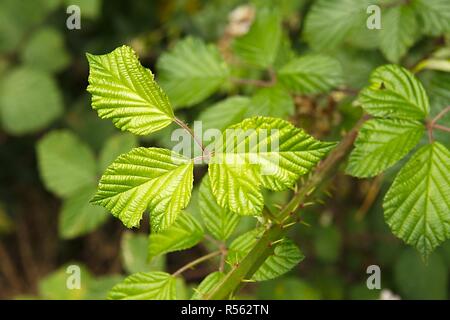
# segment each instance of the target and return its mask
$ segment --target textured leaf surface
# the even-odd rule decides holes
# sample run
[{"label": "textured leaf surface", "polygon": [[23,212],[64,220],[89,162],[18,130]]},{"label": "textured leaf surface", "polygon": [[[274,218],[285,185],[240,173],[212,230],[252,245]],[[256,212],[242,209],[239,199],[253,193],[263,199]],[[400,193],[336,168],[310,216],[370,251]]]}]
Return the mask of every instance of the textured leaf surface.
[{"label": "textured leaf surface", "polygon": [[0,120],[5,131],[14,135],[21,135],[35,131],[44,128],[61,115],[63,109],[62,98],[58,87],[54,80],[51,76],[44,72],[29,68],[23,67],[9,72],[0,85]]},{"label": "textured leaf surface", "polygon": [[199,189],[199,207],[205,226],[209,233],[217,239],[224,241],[230,237],[235,229],[239,221],[239,216],[228,209],[223,208],[218,205],[212,193],[209,175],[203,178],[203,179]]},{"label": "textured leaf surface", "polygon": [[263,187],[272,190],[279,191],[288,189],[293,186],[300,176],[309,172],[334,145],[334,143],[320,142],[288,122],[280,119],[264,117],[256,117],[247,119],[240,123],[229,128],[222,137],[215,145],[215,153],[209,164],[209,174],[213,193],[219,205],[241,215],[259,215],[265,202],[259,188]]},{"label": "textured leaf surface", "polygon": [[258,13],[248,33],[234,41],[233,46],[234,52],[245,62],[249,64],[264,68],[268,67],[272,65],[276,57],[280,43],[282,34],[281,23],[281,16],[277,10],[262,9]]},{"label": "textured leaf surface", "polygon": [[306,55],[292,60],[282,67],[277,73],[280,81],[285,87],[294,92],[300,94],[315,94],[329,91],[329,90],[342,84],[343,80],[342,69],[340,63],[336,60],[327,56],[321,55]]},{"label": "textured leaf surface", "polygon": [[100,118],[111,119],[116,126],[122,130],[127,130],[138,135],[145,135],[159,130],[169,125],[174,117],[168,98],[155,81],[152,72],[141,65],[134,51],[129,46],[122,46],[108,54],[102,55],[87,54],[90,68],[88,91],[92,94],[92,107],[97,111]]},{"label": "textured leaf surface", "polygon": [[187,249],[192,247],[202,240],[204,234],[202,226],[198,223],[194,217],[184,211],[170,227],[158,233],[152,233],[149,237],[149,244],[148,248],[149,258],[159,255],[171,252]]},{"label": "textured leaf surface", "polygon": [[176,299],[176,278],[167,273],[155,271],[153,272],[143,273],[143,272],[134,274],[128,277],[121,283],[113,287],[108,296],[109,299],[118,300],[172,300]]},{"label": "textured leaf surface", "polygon": [[399,172],[385,198],[383,204],[386,221],[395,235],[416,248],[425,256],[429,255],[435,247],[450,237],[450,151],[438,142],[420,148]]},{"label": "textured leaf surface", "polygon": [[87,145],[83,143],[73,134],[70,131],[64,130],[59,131],[52,131],[39,141],[37,148],[38,164],[41,177],[47,189],[61,197],[66,197],[74,195],[79,189],[88,186],[95,186],[96,166],[94,155]]},{"label": "textured leaf surface", "polygon": [[[273,254],[267,258],[265,262],[261,266],[253,275],[252,279],[258,281],[273,279],[289,271],[305,258],[300,250],[291,240],[284,238],[283,241],[275,246]],[[262,229],[256,229],[242,235],[234,240],[230,246],[227,258],[227,262],[233,265],[242,260],[254,246],[257,240],[258,235],[262,233]]]},{"label": "textured leaf surface", "polygon": [[450,2],[446,0],[414,0],[413,3],[415,10],[420,17],[422,24],[422,29],[425,34],[433,35],[435,36],[446,32],[450,32]]},{"label": "textured leaf surface", "polygon": [[203,280],[195,290],[195,292],[192,297],[191,299],[194,300],[204,300],[208,293],[225,277],[225,273],[216,271],[210,274],[204,279]]},{"label": "textured leaf surface", "polygon": [[181,210],[188,205],[191,193],[193,180],[193,163],[188,159],[168,150],[155,148],[135,148],[130,152],[119,157],[109,166],[100,181],[98,191],[92,200],[93,203],[101,205],[108,209],[128,227],[138,226],[144,210],[149,207],[151,225],[153,232],[157,232],[170,226],[175,220]]},{"label": "textured leaf surface", "polygon": [[345,39],[354,26],[365,25],[367,17],[366,10],[372,1],[366,0],[319,0],[314,2],[306,18],[304,35],[307,41],[314,49],[319,51],[326,50],[331,50],[339,46]]},{"label": "textured leaf surface", "polygon": [[105,143],[100,153],[99,160],[99,170],[102,174],[110,164],[119,156],[124,153],[128,153],[132,149],[137,146],[138,142],[135,135],[129,134],[118,134],[109,138]]},{"label": "textured leaf surface", "polygon": [[92,205],[89,201],[96,190],[94,183],[92,186],[88,186],[77,190],[74,194],[64,201],[59,222],[59,232],[63,239],[69,239],[83,235],[95,229],[105,221],[109,216],[103,208]]},{"label": "textured leaf surface", "polygon": [[413,119],[420,120],[426,118],[430,109],[427,95],[421,83],[408,70],[396,65],[385,65],[377,69],[372,73],[370,81],[371,85],[360,92],[359,99],[364,109],[371,115],[382,117],[389,117],[403,119]]},{"label": "textured leaf surface", "polygon": [[368,177],[375,176],[393,165],[409,153],[418,143],[423,135],[425,129],[423,124],[417,121],[409,120],[385,119],[373,119],[364,123],[355,142],[355,149],[352,151],[347,169],[347,173],[357,177]]},{"label": "textured leaf surface", "polygon": [[228,68],[216,47],[212,45],[207,45],[201,39],[189,37],[177,43],[173,49],[169,52],[163,53],[159,59],[157,66],[159,78],[161,85],[166,91],[172,103],[175,107],[185,107],[194,105],[202,101],[211,95],[221,86],[228,76],[229,73]]},{"label": "textured leaf surface", "polygon": [[404,6],[397,6],[389,9],[383,13],[382,28],[380,31],[380,47],[382,52],[389,61],[396,63],[406,54],[408,50],[414,43],[417,37],[418,27],[415,13],[410,6],[402,5]]}]

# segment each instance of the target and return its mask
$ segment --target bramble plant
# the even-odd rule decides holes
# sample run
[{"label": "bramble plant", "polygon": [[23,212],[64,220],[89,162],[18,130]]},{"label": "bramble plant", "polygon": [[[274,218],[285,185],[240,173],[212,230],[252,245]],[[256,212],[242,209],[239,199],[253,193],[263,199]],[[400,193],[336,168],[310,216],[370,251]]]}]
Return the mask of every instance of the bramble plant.
[{"label": "bramble plant", "polygon": [[[366,178],[377,176],[398,163],[402,166],[383,201],[385,220],[395,235],[418,250],[426,259],[437,246],[450,237],[450,150],[435,138],[434,131],[450,131],[438,122],[450,111],[450,106],[442,105],[438,114],[431,116],[428,94],[414,73],[396,64],[381,65],[372,72],[369,85],[359,91],[357,101],[365,113],[357,124],[338,142],[320,141],[283,118],[290,114],[293,106],[292,95],[313,96],[332,91],[354,94],[348,87],[339,61],[326,54],[309,53],[298,55],[291,49],[282,29],[281,16],[277,10],[260,9],[248,33],[233,40],[233,51],[240,61],[257,71],[258,78],[242,79],[232,64],[224,59],[218,47],[193,37],[184,38],[158,60],[158,83],[151,71],[141,65],[135,52],[129,46],[122,46],[105,55],[87,54],[90,70],[88,91],[92,94],[92,106],[101,119],[110,119],[117,128],[138,135],[149,135],[174,124],[184,130],[189,138],[181,141],[183,152],[153,147],[139,147],[119,156],[105,169],[91,202],[104,207],[129,228],[138,227],[145,211],[149,212],[150,228],[148,258],[190,248],[204,240],[217,248],[170,274],[162,271],[140,272],[131,275],[111,289],[110,299],[177,299],[177,280],[185,271],[205,261],[217,259],[217,270],[207,275],[196,289],[192,299],[225,299],[235,297],[245,283],[273,279],[287,272],[306,257],[288,235],[290,228],[300,222],[303,209],[318,202],[329,181],[341,168],[348,156],[345,172],[353,177]],[[333,10],[331,1],[316,1],[306,19],[305,34],[312,47],[336,46],[348,36],[355,21],[346,19],[344,7],[350,3],[356,11],[354,1],[334,1],[340,14],[337,26],[316,17]],[[448,17],[437,9],[439,0],[407,2],[386,7],[387,24],[405,21],[416,28],[421,23],[426,33],[439,34],[448,30]],[[225,86],[255,86],[261,89],[250,99],[243,96],[230,97],[204,112],[199,118],[206,131],[201,135],[176,116],[175,110],[199,104]],[[383,53],[389,61],[397,63],[416,39],[411,35],[392,32],[380,44]],[[190,202],[194,179],[194,167],[208,165],[208,172],[201,180],[198,197],[198,216],[185,211]],[[275,210],[269,208],[264,196],[266,191],[290,191],[291,199]],[[232,238],[234,231],[244,216],[256,217],[253,229]],[[416,67],[415,72],[430,66],[429,61]],[[412,29],[403,25],[400,32],[409,33]],[[405,165],[401,163],[411,153]],[[432,62],[432,68],[441,68]]]}]

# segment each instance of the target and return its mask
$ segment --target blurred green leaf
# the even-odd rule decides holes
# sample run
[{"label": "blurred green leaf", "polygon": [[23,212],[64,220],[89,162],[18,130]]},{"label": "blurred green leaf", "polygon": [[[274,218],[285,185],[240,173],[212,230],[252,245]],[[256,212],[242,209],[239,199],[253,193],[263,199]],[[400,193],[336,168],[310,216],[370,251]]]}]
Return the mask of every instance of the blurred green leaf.
[{"label": "blurred green leaf", "polygon": [[258,298],[263,299],[286,300],[317,300],[321,298],[321,295],[319,291],[308,283],[307,282],[294,277],[287,277],[283,278],[277,279],[271,281],[267,281],[263,282],[258,285]]},{"label": "blurred green leaf", "polygon": [[202,281],[195,290],[195,292],[191,299],[194,300],[204,300],[207,295],[215,286],[217,284],[226,276],[223,272],[218,272],[218,271],[210,274],[202,280]]},{"label": "blurred green leaf", "polygon": [[280,43],[282,31],[281,28],[281,16],[277,9],[273,9],[265,8],[258,11],[255,19],[252,24],[248,33],[236,39],[233,44],[233,50],[244,62],[262,68],[266,68],[273,65]]},{"label": "blurred green leaf", "polygon": [[312,94],[323,93],[335,88],[343,83],[343,79],[342,68],[340,64],[336,59],[322,55],[311,54],[296,58],[290,61],[282,67],[277,72],[279,80],[286,88],[298,94]]},{"label": "blurred green leaf", "polygon": [[89,201],[95,193],[96,189],[95,184],[77,189],[72,195],[65,199],[61,211],[59,221],[59,233],[63,239],[71,239],[83,235],[92,231],[105,222],[109,215],[102,207],[92,205]]},{"label": "blurred green leaf", "polygon": [[251,102],[251,106],[247,113],[247,117],[252,116],[264,116],[284,118],[288,117],[294,113],[294,103],[292,98],[288,91],[280,86],[268,88],[263,88],[256,91],[252,98]]},{"label": "blurred green leaf", "polygon": [[94,156],[91,150],[71,132],[67,130],[56,130],[49,133],[40,140],[37,145],[37,152],[39,169],[41,177],[47,189],[61,197],[66,198],[74,195],[82,188],[88,186],[95,186],[96,174],[96,164]]},{"label": "blurred green leaf", "polygon": [[211,44],[207,45],[199,38],[188,37],[178,42],[173,49],[161,55],[157,64],[158,74],[161,85],[167,93],[172,104],[176,107],[188,107],[196,104],[207,98],[212,94],[222,85],[229,75],[229,70],[216,46]]},{"label": "blurred green leaf", "polygon": [[416,12],[419,16],[421,21],[422,26],[421,30],[426,34],[436,36],[446,32],[450,32],[450,2],[446,0],[416,0],[412,2]]},{"label": "blurred green leaf", "polygon": [[70,63],[70,57],[65,47],[63,34],[56,29],[48,27],[44,27],[36,31],[29,40],[24,48],[21,52],[21,56],[23,63],[30,67],[44,71],[53,72],[58,72],[65,68]]},{"label": "blurred green leaf", "polygon": [[154,258],[150,263],[148,260],[148,236],[138,233],[134,233],[130,231],[125,231],[122,237],[121,244],[121,255],[122,263],[126,271],[131,274],[139,272],[158,271],[163,271],[165,268],[165,256],[161,256]]},{"label": "blurred green leaf", "polygon": [[380,47],[382,52],[389,61],[396,63],[406,54],[408,50],[414,43],[417,38],[417,34],[419,30],[415,14],[412,8],[407,5],[392,7],[383,13],[383,21],[382,19],[383,26],[380,32],[381,41],[380,42]]},{"label": "blurred green leaf", "polygon": [[3,128],[8,132],[14,135],[21,135],[42,129],[48,125],[61,115],[63,108],[62,98],[58,87],[54,80],[49,74],[28,68],[21,67],[13,70],[6,76],[0,87],[0,116]]}]

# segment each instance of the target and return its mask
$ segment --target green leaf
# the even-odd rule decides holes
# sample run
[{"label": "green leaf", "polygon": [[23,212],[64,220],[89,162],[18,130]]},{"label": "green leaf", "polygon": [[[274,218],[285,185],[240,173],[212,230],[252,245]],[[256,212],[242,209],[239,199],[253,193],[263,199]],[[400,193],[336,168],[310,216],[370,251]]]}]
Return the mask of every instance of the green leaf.
[{"label": "green leaf", "polygon": [[199,189],[199,208],[206,228],[210,234],[219,240],[224,241],[230,237],[238,224],[239,220],[239,216],[231,211],[221,207],[217,203],[212,193],[209,175],[203,178],[203,179]]},{"label": "green leaf", "polygon": [[366,0],[319,0],[314,2],[306,18],[305,25],[304,36],[307,42],[317,51],[332,50],[339,46],[343,42],[354,27],[360,25],[365,25],[367,17],[366,10],[372,1]]},{"label": "green leaf", "polygon": [[413,2],[414,8],[420,18],[422,26],[421,27],[422,31],[426,34],[436,36],[450,31],[450,5],[449,1],[445,0],[414,0]]},{"label": "green leaf", "polygon": [[159,78],[161,85],[166,91],[172,103],[175,107],[186,107],[194,105],[202,101],[207,98],[217,90],[222,85],[229,75],[229,71],[218,49],[213,45],[208,45],[198,38],[189,37],[178,42],[171,51],[162,54],[158,61],[157,66]]},{"label": "green leaf", "polygon": [[389,117],[403,119],[421,120],[427,117],[430,108],[427,95],[422,85],[414,76],[411,72],[397,65],[386,65],[380,67],[373,72],[370,79],[371,85],[360,92],[359,99],[365,111],[374,116],[383,117]]},{"label": "green leaf", "polygon": [[187,206],[191,193],[193,181],[193,163],[188,159],[169,150],[156,148],[146,148],[140,147],[120,156],[109,166],[100,181],[98,191],[91,201],[96,204],[102,205],[109,210],[129,228],[138,226],[144,210],[148,207],[152,231],[157,232],[167,228],[174,222],[181,210]]},{"label": "green leaf", "polygon": [[237,123],[241,120],[248,111],[251,103],[251,101],[248,97],[238,96],[232,96],[213,105],[209,107],[199,115],[198,121],[202,121],[203,130],[205,131],[209,129],[217,129],[221,131],[225,130],[229,126]]},{"label": "green leaf", "polygon": [[140,272],[156,271],[160,271],[164,270],[165,266],[165,257],[163,256],[153,259],[150,263],[148,260],[148,238],[145,234],[139,233],[134,233],[130,231],[126,231],[123,235],[121,241],[121,255],[122,263],[126,271],[130,274]]},{"label": "green leaf", "polygon": [[418,26],[415,14],[411,6],[405,5],[390,8],[383,13],[382,28],[380,31],[380,48],[386,58],[390,61],[396,63],[406,54],[408,50],[414,43],[417,38]]},{"label": "green leaf", "polygon": [[155,81],[152,72],[141,65],[134,51],[129,46],[122,46],[108,54],[102,55],[87,54],[90,68],[88,91],[92,94],[92,107],[97,111],[100,118],[105,119],[111,119],[116,126],[122,130],[127,130],[138,135],[145,135],[159,130],[169,125],[174,120],[174,114],[167,97]]},{"label": "green leaf", "polygon": [[172,300],[176,299],[176,278],[167,273],[155,271],[153,272],[143,273],[143,272],[134,274],[128,277],[121,283],[113,287],[108,296],[108,299],[117,300]]},{"label": "green leaf", "polygon": [[90,198],[92,197],[96,190],[94,184],[91,186],[87,186],[77,190],[76,192],[64,201],[60,216],[59,225],[59,232],[63,239],[71,239],[91,232],[108,219],[108,215],[103,208],[93,205],[89,203]]},{"label": "green leaf", "polygon": [[170,227],[158,233],[152,233],[149,237],[148,254],[150,259],[158,255],[176,251],[184,250],[194,246],[202,240],[204,234],[202,226],[198,223],[194,217],[186,212],[183,212]]},{"label": "green leaf", "polygon": [[[275,245],[273,254],[267,258],[258,270],[253,275],[252,279],[256,281],[261,281],[273,279],[289,271],[305,258],[304,256],[298,247],[290,240],[284,237],[282,242]],[[258,236],[264,231],[260,229],[255,229],[242,235],[234,240],[229,247],[229,252],[227,258],[227,262],[232,265],[239,263],[248,253],[256,243]]]},{"label": "green leaf", "polygon": [[282,36],[281,21],[281,16],[277,10],[272,10],[265,8],[258,11],[257,15],[248,33],[236,39],[233,43],[233,50],[244,62],[262,68],[266,68],[272,65],[276,57]]},{"label": "green leaf", "polygon": [[438,142],[420,148],[399,172],[385,198],[383,205],[385,213],[385,219],[394,234],[417,249],[422,255],[427,256],[443,241],[450,238],[450,151]]},{"label": "green leaf", "polygon": [[206,277],[203,280],[195,290],[195,292],[192,297],[191,299],[194,300],[204,300],[207,295],[225,276],[226,275],[222,272],[217,271],[210,274]]},{"label": "green leaf", "polygon": [[89,147],[79,140],[74,134],[67,130],[56,130],[49,133],[40,140],[37,145],[37,155],[40,175],[47,189],[61,197],[67,197],[75,195],[81,188],[88,186],[94,186],[96,177],[96,165],[94,156]]},{"label": "green leaf", "polygon": [[138,145],[138,142],[135,136],[130,134],[118,134],[109,138],[105,143],[100,153],[99,160],[99,172],[104,172],[109,165],[119,156],[124,153],[126,153]]},{"label": "green leaf", "polygon": [[419,142],[424,132],[424,125],[418,121],[393,119],[373,119],[364,123],[355,142],[355,149],[352,151],[346,171],[350,175],[358,177],[371,177],[379,174],[396,163],[410,152]]},{"label": "green leaf", "polygon": [[0,118],[4,130],[13,135],[21,135],[39,130],[47,126],[61,115],[63,108],[62,98],[58,87],[53,78],[48,74],[40,71],[25,67],[21,67],[10,72],[6,76],[0,87]]},{"label": "green leaf", "polygon": [[277,72],[280,82],[288,89],[298,94],[314,94],[326,92],[333,88],[337,87],[343,83],[343,78],[342,69],[339,61],[324,55],[311,54],[296,58],[290,61]]},{"label": "green leaf", "polygon": [[251,107],[248,111],[247,116],[266,116],[284,118],[294,113],[294,103],[292,98],[290,94],[283,88],[279,86],[259,89],[253,96],[251,102]]},{"label": "green leaf", "polygon": [[241,215],[259,215],[264,205],[264,200],[261,191],[261,187],[277,191],[286,190],[292,187],[299,177],[309,172],[334,145],[334,143],[320,142],[288,122],[280,119],[264,117],[255,117],[247,119],[242,122],[227,129],[222,137],[214,145],[214,156],[210,159],[209,170],[212,191],[219,205]]},{"label": "green leaf", "polygon": [[45,27],[35,32],[27,43],[23,50],[21,52],[22,61],[29,66],[43,71],[56,72],[65,68],[70,63],[70,57],[64,45],[64,38],[61,32],[55,28]]}]

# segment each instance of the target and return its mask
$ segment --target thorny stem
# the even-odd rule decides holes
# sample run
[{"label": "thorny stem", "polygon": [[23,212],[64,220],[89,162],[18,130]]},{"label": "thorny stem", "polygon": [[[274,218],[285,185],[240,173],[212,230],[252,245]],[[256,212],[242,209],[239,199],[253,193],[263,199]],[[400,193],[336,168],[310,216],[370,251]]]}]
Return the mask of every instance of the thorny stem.
[{"label": "thorny stem", "polygon": [[447,132],[450,132],[450,128],[448,127],[443,126],[436,124],[435,123],[434,128],[437,129]]},{"label": "thorny stem", "polygon": [[286,232],[286,226],[292,223],[291,218],[298,209],[319,190],[321,189],[336,172],[338,168],[352,148],[355,139],[360,125],[367,119],[364,116],[358,123],[343,139],[340,143],[318,167],[314,173],[293,196],[289,203],[282,208],[278,215],[278,220],[283,222],[281,224],[273,223],[258,240],[251,250],[242,261],[231,269],[224,278],[210,293],[205,296],[205,299],[217,300],[226,299],[236,292],[243,284],[243,279],[250,279],[268,257],[272,254],[274,249],[273,244],[283,238]]},{"label": "thorny stem", "polygon": [[203,262],[222,254],[222,251],[220,250],[216,251],[215,251],[203,256],[196,259],[185,265],[173,273],[172,276],[177,276]]}]

